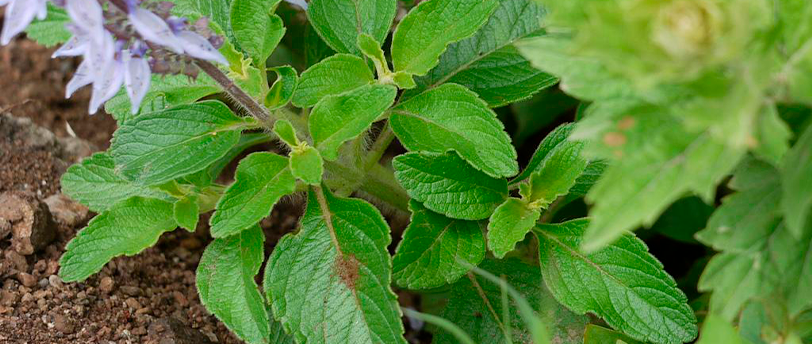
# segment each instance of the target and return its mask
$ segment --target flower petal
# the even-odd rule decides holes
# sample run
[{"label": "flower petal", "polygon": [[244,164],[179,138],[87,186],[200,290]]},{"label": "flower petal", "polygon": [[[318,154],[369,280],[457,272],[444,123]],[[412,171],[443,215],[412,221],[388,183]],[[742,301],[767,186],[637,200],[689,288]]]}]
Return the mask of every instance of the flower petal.
[{"label": "flower petal", "polygon": [[124,69],[123,62],[116,60],[107,61],[107,65],[102,69],[103,71],[100,78],[96,79],[93,84],[93,90],[90,101],[89,112],[91,115],[96,113],[99,107],[118,93],[124,81]]},{"label": "flower petal", "polygon": [[132,105],[131,110],[133,114],[137,113],[140,108],[140,105],[148,91],[150,86],[150,81],[151,73],[149,65],[145,58],[131,57],[125,61],[125,73],[124,77],[126,89]]},{"label": "flower petal", "polygon": [[168,25],[162,18],[148,10],[141,8],[135,8],[129,13],[129,18],[133,26],[141,37],[146,40],[166,47],[178,53],[183,53],[183,49]]},{"label": "flower petal", "polygon": [[74,24],[80,27],[87,32],[90,37],[95,41],[100,42],[105,31],[103,26],[104,22],[103,13],[101,6],[96,0],[67,0],[66,7],[68,13]]},{"label": "flower petal", "polygon": [[37,6],[37,11],[36,18],[40,20],[42,20],[46,19],[47,15],[47,0],[35,0],[35,2],[38,2]]},{"label": "flower petal", "polygon": [[24,0],[15,0],[6,8],[6,12],[4,20],[4,25],[0,34],[0,45],[6,45],[17,35],[23,31],[32,22],[38,11],[36,1]]},{"label": "flower petal", "polygon": [[114,60],[115,50],[115,43],[111,34],[105,32],[100,43],[91,40],[87,46],[85,53],[85,59],[88,63],[90,68],[94,75],[94,80],[100,79],[108,62]]},{"label": "flower petal", "polygon": [[74,92],[80,88],[92,83],[94,79],[94,74],[90,67],[88,60],[84,60],[79,66],[75,73],[73,77],[68,83],[66,87],[66,99],[71,97]]},{"label": "flower petal", "polygon": [[214,61],[222,64],[228,66],[229,64],[225,57],[216,49],[213,46],[206,38],[196,33],[189,31],[180,31],[177,36],[186,54],[195,58]]},{"label": "flower petal", "polygon": [[53,53],[51,57],[53,58],[71,56],[79,56],[84,54],[88,46],[88,42],[75,35],[74,35],[58,49]]}]

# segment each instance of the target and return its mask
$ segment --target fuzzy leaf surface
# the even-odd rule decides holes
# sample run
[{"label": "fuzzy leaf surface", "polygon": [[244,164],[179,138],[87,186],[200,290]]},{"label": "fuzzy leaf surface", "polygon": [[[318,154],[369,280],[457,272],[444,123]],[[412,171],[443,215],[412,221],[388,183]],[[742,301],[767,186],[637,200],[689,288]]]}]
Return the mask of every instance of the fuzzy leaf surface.
[{"label": "fuzzy leaf surface", "polygon": [[398,156],[393,161],[396,179],[406,190],[410,197],[423,203],[424,207],[452,218],[471,220],[481,220],[489,217],[493,210],[503,202],[507,196],[508,190],[505,180],[493,178],[473,168],[454,152],[442,154],[431,154],[409,153]]},{"label": "fuzzy leaf surface", "polygon": [[118,256],[125,255],[132,256],[155,244],[160,235],[177,227],[174,219],[172,203],[148,198],[134,197],[116,205],[95,217],[66,246],[66,251],[61,258],[59,276],[66,282],[81,281],[100,270],[112,259]]},{"label": "fuzzy leaf surface", "polygon": [[252,154],[240,161],[235,176],[235,181],[227,190],[216,206],[216,210],[210,220],[212,236],[216,238],[226,237],[240,232],[256,224],[263,218],[269,215],[272,208],[281,197],[294,192],[295,188],[295,179],[290,171],[288,159],[284,157],[268,152],[260,152]]},{"label": "fuzzy leaf surface", "polygon": [[322,177],[324,170],[322,158],[317,149],[307,146],[302,149],[294,149],[290,156],[290,167],[292,175],[310,185],[317,185],[321,183]]},{"label": "fuzzy leaf surface", "polygon": [[[297,233],[284,236],[277,245],[266,265],[264,288],[273,307],[273,315],[301,342],[326,344],[331,343],[406,343],[403,334],[404,329],[396,296],[390,288],[392,268],[392,263],[386,248],[391,241],[390,229],[379,211],[368,203],[359,199],[337,198],[326,192],[324,201],[329,205],[328,216],[324,215],[315,193],[310,192],[307,209],[302,219],[300,229]],[[326,217],[330,219],[331,226],[327,225]]]},{"label": "fuzzy leaf surface", "polygon": [[495,210],[488,224],[488,247],[497,258],[503,258],[506,254],[514,249],[517,242],[523,240],[526,235],[533,227],[541,215],[538,209],[530,208],[526,202],[516,198],[509,198]]},{"label": "fuzzy leaf surface", "polygon": [[226,238],[217,238],[209,244],[201,257],[196,274],[196,283],[202,304],[240,338],[251,344],[270,343],[270,322],[263,298],[254,278],[259,271],[264,258],[264,235],[261,228],[256,225],[237,234]]},{"label": "fuzzy leaf surface", "polygon": [[369,35],[379,42],[383,42],[388,34],[397,10],[397,0],[313,0],[309,5],[307,12],[308,17],[313,26],[326,43],[334,50],[340,53],[348,53],[360,56],[361,53],[356,44],[357,36],[363,33]]},{"label": "fuzzy leaf surface", "polygon": [[485,240],[479,222],[454,219],[449,218],[425,208],[418,202],[412,200],[409,205],[412,214],[411,221],[403,235],[403,239],[398,246],[393,259],[393,278],[398,285],[410,289],[430,289],[453,283],[469,271],[468,265],[477,266],[485,257]]},{"label": "fuzzy leaf surface", "polygon": [[474,93],[459,85],[453,84],[446,84],[421,94],[393,108],[391,119],[392,129],[405,147],[410,151],[444,153],[450,150],[456,150],[461,157],[477,169],[495,178],[509,177],[518,174],[517,154],[502,124],[496,117],[495,113]]},{"label": "fuzzy leaf surface", "polygon": [[166,110],[144,114],[125,121],[114,134],[110,151],[116,163],[116,167],[127,178],[146,185],[155,185],[202,170],[226,154],[240,140],[240,132],[246,125],[246,121],[236,116],[222,103],[215,101],[207,101],[188,105],[182,105]]},{"label": "fuzzy leaf surface", "polygon": [[538,168],[537,172],[533,173],[528,184],[520,189],[522,195],[528,202],[537,203],[543,206],[549,205],[559,196],[566,194],[575,183],[577,179],[587,167],[588,160],[581,154],[585,144],[582,142],[565,142],[553,149]]},{"label": "fuzzy leaf surface", "polygon": [[686,295],[679,290],[673,278],[665,272],[661,263],[651,255],[643,242],[630,234],[623,235],[612,244],[594,253],[586,254],[578,252],[589,220],[581,219],[555,225],[539,225],[535,231],[539,239],[541,270],[546,284],[557,300],[578,314],[590,312],[599,316],[614,328],[638,340],[656,343],[682,343],[692,341],[697,335],[696,317],[688,305]]},{"label": "fuzzy leaf surface", "polygon": [[235,37],[241,48],[248,53],[257,65],[263,65],[284,36],[286,30],[280,17],[270,12],[281,0],[232,0],[230,12],[231,26]]},{"label": "fuzzy leaf surface", "polygon": [[41,20],[34,20],[25,30],[27,38],[35,40],[38,43],[48,47],[68,41],[72,34],[65,28],[65,24],[69,23],[71,20],[65,9],[56,6],[48,2],[47,7],[47,15],[45,19]]},{"label": "fuzzy leaf surface", "polygon": [[374,76],[362,58],[346,54],[337,54],[323,60],[304,71],[300,77],[299,84],[291,102],[298,107],[310,107],[316,104],[323,98],[330,95],[336,95],[374,82]]},{"label": "fuzzy leaf surface", "polygon": [[290,66],[281,66],[270,69],[276,73],[277,79],[273,84],[265,97],[264,104],[270,110],[278,109],[287,105],[291,100],[298,86],[298,76],[296,70]]}]

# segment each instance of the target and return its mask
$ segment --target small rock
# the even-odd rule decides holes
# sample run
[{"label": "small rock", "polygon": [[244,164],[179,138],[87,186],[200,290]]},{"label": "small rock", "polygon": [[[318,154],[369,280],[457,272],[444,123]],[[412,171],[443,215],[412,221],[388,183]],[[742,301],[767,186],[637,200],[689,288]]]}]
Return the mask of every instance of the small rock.
[{"label": "small rock", "polygon": [[52,275],[48,277],[48,281],[50,285],[54,288],[58,289],[62,289],[63,285],[63,283],[61,279],[56,275]]},{"label": "small rock", "polygon": [[21,272],[17,274],[17,278],[20,283],[24,286],[29,288],[34,287],[37,283],[36,278],[32,275],[28,273],[22,272]]},{"label": "small rock", "polygon": [[65,334],[69,334],[74,333],[75,327],[72,321],[68,318],[62,315],[58,314],[54,316],[54,328],[58,331]]},{"label": "small rock", "polygon": [[177,304],[182,308],[186,307],[189,304],[187,299],[182,293],[178,291],[174,291],[172,294]]},{"label": "small rock", "polygon": [[33,302],[34,298],[32,294],[30,293],[26,293],[22,296],[21,301],[24,303],[28,303]]},{"label": "small rock", "polygon": [[14,271],[21,272],[27,272],[29,268],[26,258],[16,252],[12,250],[5,250],[5,256],[7,261],[11,262],[10,270],[11,269],[13,273]]},{"label": "small rock", "polygon": [[137,287],[133,286],[122,286],[120,288],[123,293],[129,296],[139,296],[141,293],[141,289]]},{"label": "small rock", "polygon": [[209,338],[199,331],[192,328],[184,324],[176,318],[171,317],[169,318],[164,318],[154,322],[149,327],[148,332],[150,336],[154,338],[160,338],[160,344],[213,344],[213,342],[209,340]]},{"label": "small rock", "polygon": [[99,290],[104,293],[109,293],[113,290],[114,284],[114,282],[112,278],[108,276],[101,278],[101,280],[99,286]]},{"label": "small rock", "polygon": [[7,192],[0,195],[0,218],[1,218],[11,223],[12,241],[12,248],[19,253],[23,255],[29,255],[47,246],[56,236],[56,232],[47,206],[38,199],[32,193],[18,192]]},{"label": "small rock", "polygon": [[17,294],[8,291],[2,290],[4,291],[0,291],[0,305],[5,306],[14,306],[14,305],[17,301]]},{"label": "small rock", "polygon": [[133,335],[142,336],[148,333],[145,327],[141,326],[139,326],[132,330],[132,332],[131,332]]},{"label": "small rock", "polygon": [[125,300],[125,304],[129,307],[134,310],[140,309],[141,307],[140,303],[134,298],[129,298]]},{"label": "small rock", "polygon": [[75,227],[87,221],[89,214],[89,209],[80,203],[74,201],[67,196],[61,193],[50,196],[44,200],[55,220],[70,227]]},{"label": "small rock", "polygon": [[44,288],[48,286],[49,284],[49,282],[47,278],[42,278],[38,283],[38,284],[40,288]]}]

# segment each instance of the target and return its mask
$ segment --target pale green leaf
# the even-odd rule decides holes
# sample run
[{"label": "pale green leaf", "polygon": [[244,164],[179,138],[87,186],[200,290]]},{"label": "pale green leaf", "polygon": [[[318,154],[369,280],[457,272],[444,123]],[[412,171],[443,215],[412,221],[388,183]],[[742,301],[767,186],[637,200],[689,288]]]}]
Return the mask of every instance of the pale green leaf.
[{"label": "pale green leaf", "polygon": [[234,115],[228,107],[218,101],[207,101],[189,105],[182,105],[166,110],[143,114],[124,122],[114,134],[110,151],[116,163],[116,168],[126,178],[148,185],[158,184],[202,170],[225,155],[239,141],[241,129],[245,128],[248,122]]},{"label": "pale green leaf", "polygon": [[812,127],[808,127],[792,148],[785,156],[781,164],[781,174],[783,189],[783,195],[781,201],[787,224],[792,233],[797,237],[802,236],[802,229],[807,226],[812,212]]},{"label": "pale green leaf", "polygon": [[231,27],[234,35],[241,48],[247,52],[254,61],[254,65],[263,66],[286,32],[281,17],[270,13],[280,0],[232,0],[230,12]]},{"label": "pale green leaf", "polygon": [[545,137],[539,145],[525,168],[520,174],[510,181],[510,186],[526,180],[534,173],[539,171],[551,152],[559,145],[567,141],[567,139],[575,127],[573,124],[564,124],[557,127]]},{"label": "pale green leaf", "polygon": [[264,260],[263,248],[264,236],[260,227],[255,225],[248,229],[230,237],[216,239],[209,244],[201,257],[196,276],[196,283],[201,302],[206,308],[226,325],[236,335],[251,344],[265,343],[270,344],[270,320],[260,291],[254,280]]},{"label": "pale green leaf", "polygon": [[514,249],[517,242],[522,241],[526,235],[533,227],[541,215],[538,209],[530,206],[524,201],[516,198],[510,198],[495,210],[491,217],[488,226],[488,247],[497,258],[503,258],[506,254]]},{"label": "pale green leaf", "polygon": [[739,335],[734,327],[729,322],[718,316],[710,313],[705,319],[702,328],[701,334],[697,344],[716,344],[720,343],[731,344],[746,344],[748,343]]},{"label": "pale green leaf", "polygon": [[428,210],[418,202],[412,200],[409,205],[412,214],[410,223],[403,234],[403,238],[397,247],[393,261],[393,278],[398,285],[410,289],[425,289],[434,288],[453,283],[469,271],[470,266],[477,266],[485,258],[485,241],[481,226],[478,222],[452,219]]},{"label": "pale green leaf", "polygon": [[379,79],[389,75],[390,71],[389,66],[379,42],[372,37],[366,34],[360,34],[357,38],[357,46],[366,58],[370,58],[375,66]]},{"label": "pale green leaf", "polygon": [[134,183],[125,179],[116,172],[114,160],[108,153],[97,153],[84,159],[79,163],[72,166],[62,175],[61,182],[62,192],[96,212],[101,212],[130,197],[139,196],[158,199],[167,197],[163,193],[140,184]]},{"label": "pale green leaf", "polygon": [[508,191],[505,180],[493,178],[473,168],[463,160],[454,151],[442,155],[430,154],[409,153],[398,156],[393,161],[396,179],[406,190],[410,197],[423,203],[424,207],[452,218],[471,220],[481,220],[489,217],[494,210],[506,199]]},{"label": "pale green leaf", "polygon": [[291,102],[298,107],[310,107],[326,96],[339,94],[374,82],[374,77],[364,60],[356,56],[344,54],[336,54],[312,66],[301,74],[298,87]]},{"label": "pale green leaf", "polygon": [[582,154],[584,143],[580,142],[563,142],[550,151],[537,168],[537,172],[533,173],[530,178],[529,184],[523,185],[520,189],[523,198],[529,203],[536,206],[545,207],[554,201],[559,196],[566,194],[575,183],[577,179],[587,167],[588,161]]},{"label": "pale green leaf", "polygon": [[309,127],[315,146],[326,160],[332,161],[338,159],[338,149],[341,144],[356,137],[366,131],[394,102],[397,90],[394,86],[382,85],[367,85],[348,92],[323,98],[314,108],[309,118]]},{"label": "pale green leaf", "polygon": [[740,191],[724,198],[723,203],[711,216],[705,229],[697,233],[696,237],[703,243],[720,251],[727,250],[746,250],[762,241],[772,233],[775,227],[781,220],[780,198],[782,193],[780,185],[773,183],[751,189]]},{"label": "pale green leaf", "polygon": [[418,87],[409,96],[448,82],[460,84],[475,92],[492,107],[501,106],[527,98],[540,90],[556,83],[558,79],[536,69],[511,45],[518,40],[540,32],[545,11],[542,6],[531,0],[501,0],[488,21],[471,37],[450,45],[440,59],[439,64],[426,75],[416,79]]},{"label": "pale green leaf", "polygon": [[290,155],[290,167],[292,175],[310,185],[317,185],[321,183],[323,173],[324,173],[323,161],[321,156],[315,148],[308,146],[301,148],[295,147]]},{"label": "pale green leaf", "polygon": [[173,210],[173,215],[177,224],[188,231],[193,232],[195,231],[199,220],[200,212],[198,201],[198,197],[194,195],[188,195],[174,203]]},{"label": "pale green leaf", "polygon": [[438,64],[440,57],[448,45],[473,35],[488,19],[498,5],[498,0],[458,0],[454,1],[438,0],[429,0],[422,2],[410,11],[408,15],[401,21],[393,35],[391,53],[395,70],[406,72],[416,75],[424,75],[431,69]]},{"label": "pale green leaf", "polygon": [[557,300],[575,312],[581,314],[588,312],[598,315],[612,327],[636,339],[656,343],[682,343],[692,341],[697,335],[696,317],[688,305],[686,295],[679,290],[673,278],[665,272],[661,263],[651,255],[643,242],[630,234],[625,234],[612,244],[594,253],[584,254],[579,251],[589,220],[581,219],[555,225],[539,225],[535,231],[539,239],[540,259],[544,280]]},{"label": "pale green leaf", "polygon": [[517,154],[515,148],[511,145],[510,138],[504,131],[504,126],[482,100],[477,98],[476,94],[457,84],[446,84],[421,94],[395,107],[390,122],[395,133],[405,147],[410,151],[444,153],[450,150],[456,150],[461,157],[477,169],[495,178],[509,177],[518,174]]},{"label": "pale green leaf", "polygon": [[68,41],[72,34],[66,29],[65,25],[72,22],[67,14],[65,9],[58,7],[51,3],[47,3],[47,7],[48,11],[45,19],[41,20],[34,20],[25,30],[27,38],[35,40],[39,44],[49,47]]},{"label": "pale green leaf", "polygon": [[274,205],[281,197],[293,193],[295,189],[295,180],[290,171],[288,159],[284,157],[268,152],[260,152],[252,154],[240,161],[235,176],[235,181],[227,190],[217,204],[215,213],[210,220],[212,237],[221,238],[236,234],[254,225],[269,214]]},{"label": "pale green leaf", "polygon": [[576,180],[575,184],[570,188],[568,197],[580,197],[585,196],[598,181],[608,166],[608,163],[604,160],[594,160],[589,163],[582,173]]},{"label": "pale green leaf", "polygon": [[112,259],[118,256],[125,255],[132,256],[155,244],[162,233],[176,229],[172,203],[154,199],[133,197],[110,208],[92,219],[87,226],[78,233],[66,246],[66,251],[61,258],[59,275],[64,282],[81,281],[99,271]]},{"label": "pale green leaf", "polygon": [[[322,209],[315,193],[311,191],[306,211],[298,233],[287,235],[280,240],[268,261],[264,276],[264,288],[273,307],[274,316],[301,342],[326,344],[331,343],[405,343],[400,311],[395,295],[390,288],[392,263],[386,248],[391,242],[390,229],[379,211],[371,205],[359,199],[337,198],[327,193],[323,201],[330,209]],[[325,221],[330,218],[330,225]]]},{"label": "pale green leaf", "polygon": [[307,12],[308,18],[318,33],[331,48],[340,53],[350,53],[360,56],[361,54],[356,44],[357,36],[363,33],[369,35],[379,42],[383,42],[388,34],[397,10],[397,0],[314,0],[309,3]]},{"label": "pale green leaf", "polygon": [[758,122],[755,126],[755,133],[759,142],[754,151],[759,157],[777,166],[780,162],[784,155],[789,149],[789,142],[792,137],[792,132],[790,128],[781,118],[775,105],[768,105],[758,116]]},{"label": "pale green leaf", "polygon": [[280,119],[274,123],[273,132],[284,142],[290,147],[297,147],[300,143],[296,135],[295,130],[292,125],[289,121],[284,119]]},{"label": "pale green leaf", "polygon": [[270,110],[274,110],[286,106],[292,99],[298,85],[298,76],[296,70],[289,66],[282,66],[269,69],[275,72],[278,77],[271,87],[265,97],[264,104]]}]

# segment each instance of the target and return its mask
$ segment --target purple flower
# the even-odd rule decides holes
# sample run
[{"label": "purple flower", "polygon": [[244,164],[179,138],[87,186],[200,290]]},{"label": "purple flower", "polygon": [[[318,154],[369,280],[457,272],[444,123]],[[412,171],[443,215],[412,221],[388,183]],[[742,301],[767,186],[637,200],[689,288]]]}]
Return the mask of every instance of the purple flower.
[{"label": "purple flower", "polygon": [[0,45],[7,45],[17,35],[23,31],[32,22],[35,17],[41,20],[46,18],[47,12],[47,0],[0,0],[0,6],[7,5],[5,17],[5,23],[0,34]]},{"label": "purple flower", "polygon": [[129,17],[131,23],[140,36],[147,41],[164,46],[179,54],[183,53],[183,48],[176,38],[174,33],[167,22],[162,18],[150,11],[142,8],[134,8],[130,10]]},{"label": "purple flower", "polygon": [[195,58],[215,61],[224,65],[227,66],[230,65],[223,55],[216,49],[214,47],[209,40],[198,34],[184,29],[177,34],[178,41],[179,41],[186,54]]},{"label": "purple flower", "polygon": [[126,54],[123,61],[125,70],[124,77],[124,82],[127,92],[132,104],[131,111],[134,115],[139,110],[140,105],[149,89],[151,73],[149,65],[146,59],[142,57],[131,56]]},{"label": "purple flower", "polygon": [[72,21],[72,25],[80,30],[91,39],[97,42],[102,41],[105,31],[104,26],[104,19],[103,10],[100,4],[95,0],[66,0],[65,7]]}]

